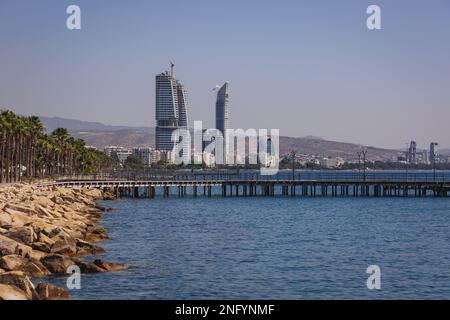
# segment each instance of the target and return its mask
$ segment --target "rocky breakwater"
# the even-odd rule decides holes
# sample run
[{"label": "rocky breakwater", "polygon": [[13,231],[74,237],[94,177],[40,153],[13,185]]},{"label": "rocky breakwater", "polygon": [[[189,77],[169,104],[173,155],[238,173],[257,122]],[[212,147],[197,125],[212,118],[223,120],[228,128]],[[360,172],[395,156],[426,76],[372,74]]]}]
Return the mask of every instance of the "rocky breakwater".
[{"label": "rocky breakwater", "polygon": [[57,187],[39,187],[35,185],[23,184],[16,184],[0,188],[0,300],[18,299],[35,300],[43,300],[66,299],[70,298],[68,290],[45,283],[34,284],[30,279],[53,275],[67,275],[69,269],[76,265],[82,273],[91,273],[111,271],[126,269],[125,265],[113,264],[98,260],[91,262],[84,260],[82,256],[104,253],[103,249],[94,243],[109,239],[105,229],[97,224],[106,209],[98,206],[95,201],[102,199],[113,199],[114,195],[95,189],[72,189]]}]

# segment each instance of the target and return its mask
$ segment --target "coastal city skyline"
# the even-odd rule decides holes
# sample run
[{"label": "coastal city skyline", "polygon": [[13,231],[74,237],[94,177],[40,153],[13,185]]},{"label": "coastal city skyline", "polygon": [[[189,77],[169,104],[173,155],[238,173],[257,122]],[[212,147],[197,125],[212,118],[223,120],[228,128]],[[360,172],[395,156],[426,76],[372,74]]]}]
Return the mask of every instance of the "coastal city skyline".
[{"label": "coastal city skyline", "polygon": [[450,133],[450,0],[312,0],[198,0],[194,1],[172,0],[0,0],[0,305],[9,305],[2,300],[74,300],[111,301],[120,308],[129,301],[145,302],[151,318],[178,319],[288,319],[297,317],[308,305],[320,313],[322,304],[357,301],[442,300],[450,299]]},{"label": "coastal city skyline", "polygon": [[[382,30],[370,31],[365,26],[367,1],[345,1],[338,5],[329,1],[318,1],[305,7],[301,2],[287,1],[283,7],[270,2],[231,3],[222,9],[223,17],[217,17],[218,3],[174,4],[162,3],[127,6],[123,2],[78,1],[83,13],[82,30],[68,31],[65,25],[65,4],[0,1],[0,36],[4,44],[1,54],[0,105],[21,114],[35,114],[101,122],[114,125],[152,126],[155,111],[154,76],[170,57],[177,63],[178,77],[189,91],[191,110],[190,121],[203,120],[208,127],[214,127],[214,118],[210,112],[216,98],[210,87],[228,80],[233,84],[233,126],[237,128],[261,127],[281,129],[281,135],[297,137],[312,135],[331,140],[398,149],[413,138],[426,149],[431,141],[438,141],[443,149],[450,146],[446,119],[450,117],[448,105],[450,100],[449,85],[450,56],[449,34],[450,8],[447,2],[435,1],[426,4],[416,1],[400,2],[378,1],[383,13]],[[163,18],[170,13],[175,21],[169,28],[158,28]],[[432,16],[425,24],[420,22],[420,17]],[[237,22],[229,25],[230,18]]]},{"label": "coastal city skyline", "polygon": [[[163,72],[156,75],[155,80],[155,102],[154,127],[147,126],[148,129],[154,128],[155,143],[147,143],[145,148],[135,146],[129,147],[123,145],[111,146],[105,146],[105,153],[111,156],[109,149],[115,150],[123,154],[118,157],[123,157],[120,162],[125,161],[126,157],[131,154],[140,155],[144,163],[151,162],[151,157],[148,150],[152,149],[167,152],[172,150],[173,144],[171,135],[174,130],[182,128],[193,130],[189,125],[188,119],[190,110],[187,90],[180,80],[176,79],[174,73],[175,64],[171,59],[169,65],[169,70]],[[386,149],[398,150],[400,155],[397,160],[412,163],[428,163],[433,162],[435,157],[438,156],[438,142],[433,142],[422,141],[418,144],[415,139],[406,143],[407,149],[404,154],[403,147]],[[214,127],[222,133],[229,127],[230,109],[230,100],[229,83],[227,80],[222,86],[216,85],[213,89],[216,98],[214,104],[215,108],[209,110],[209,114],[214,114]],[[95,122],[76,119],[71,119],[60,117],[44,117],[47,119],[59,119],[63,121],[73,121],[82,123],[95,124]],[[122,126],[116,126],[98,122],[100,126],[132,129],[134,127]],[[325,139],[319,136],[308,135],[303,138],[323,140]],[[448,156],[449,149],[444,147],[444,159],[444,163]],[[172,161],[171,156],[166,154],[163,159]],[[226,136],[224,136],[224,148],[226,145]],[[362,147],[368,147],[368,144],[361,144]],[[416,161],[416,149],[418,156],[419,161]],[[343,158],[337,163],[344,163]],[[349,141],[344,141],[348,143],[354,143]]]}]

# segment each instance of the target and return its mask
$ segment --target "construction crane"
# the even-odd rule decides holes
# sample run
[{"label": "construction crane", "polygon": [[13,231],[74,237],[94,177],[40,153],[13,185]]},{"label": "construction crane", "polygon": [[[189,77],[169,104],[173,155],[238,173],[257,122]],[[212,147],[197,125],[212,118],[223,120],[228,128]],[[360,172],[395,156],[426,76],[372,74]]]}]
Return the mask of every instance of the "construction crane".
[{"label": "construction crane", "polygon": [[173,77],[174,75],[174,68],[175,64],[173,60],[170,60],[170,76]]}]

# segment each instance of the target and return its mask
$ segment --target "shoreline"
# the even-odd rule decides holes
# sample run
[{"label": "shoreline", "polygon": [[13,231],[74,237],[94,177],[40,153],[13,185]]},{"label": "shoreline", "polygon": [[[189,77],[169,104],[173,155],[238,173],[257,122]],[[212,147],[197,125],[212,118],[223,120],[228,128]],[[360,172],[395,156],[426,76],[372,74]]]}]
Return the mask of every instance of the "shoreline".
[{"label": "shoreline", "polygon": [[92,262],[87,261],[81,257],[105,253],[104,249],[96,244],[109,239],[107,231],[98,224],[107,209],[98,205],[96,201],[116,199],[115,195],[106,191],[85,188],[75,189],[54,186],[40,187],[35,184],[18,183],[0,186],[0,300],[55,300],[70,299],[69,291],[65,288],[61,288],[47,283],[39,283],[35,284],[30,280],[50,276],[69,276],[74,268],[82,273],[96,273],[128,269],[126,265],[110,263],[97,259]]}]

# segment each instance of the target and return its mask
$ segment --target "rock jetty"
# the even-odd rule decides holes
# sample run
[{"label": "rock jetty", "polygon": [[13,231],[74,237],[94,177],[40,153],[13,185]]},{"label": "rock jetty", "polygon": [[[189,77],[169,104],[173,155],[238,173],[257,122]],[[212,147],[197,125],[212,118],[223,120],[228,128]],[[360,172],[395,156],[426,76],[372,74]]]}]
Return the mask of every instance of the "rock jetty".
[{"label": "rock jetty", "polygon": [[90,262],[82,258],[82,256],[99,254],[105,251],[95,243],[109,239],[107,231],[97,224],[106,209],[97,205],[95,201],[105,199],[114,199],[114,195],[97,189],[72,189],[57,187],[41,187],[31,184],[15,184],[7,186],[0,187],[0,300],[57,300],[70,298],[68,290],[45,283],[33,284],[32,279],[52,275],[68,275],[67,270],[75,265],[79,267],[82,273],[91,273],[113,271],[127,269],[127,265],[113,264],[98,260]]}]

